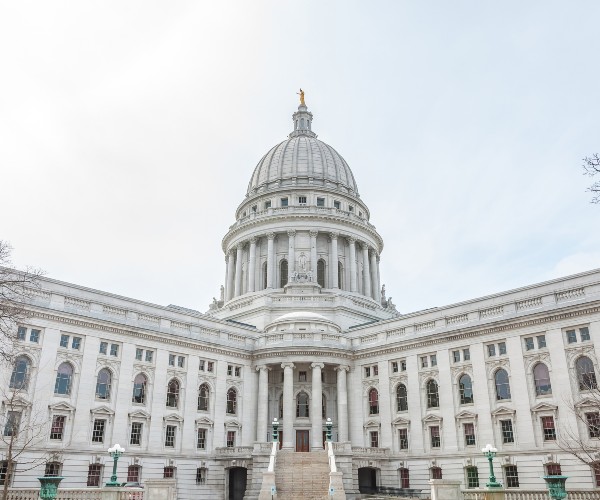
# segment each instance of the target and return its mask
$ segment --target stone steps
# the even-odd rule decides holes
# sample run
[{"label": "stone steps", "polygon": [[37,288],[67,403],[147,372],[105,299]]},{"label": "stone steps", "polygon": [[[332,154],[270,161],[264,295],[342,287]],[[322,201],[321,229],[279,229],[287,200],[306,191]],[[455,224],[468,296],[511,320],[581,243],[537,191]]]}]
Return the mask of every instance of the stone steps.
[{"label": "stone steps", "polygon": [[326,451],[310,452],[302,452],[279,451],[277,455],[275,470],[275,482],[279,499],[294,500],[323,500],[328,498],[329,480],[329,466]]}]

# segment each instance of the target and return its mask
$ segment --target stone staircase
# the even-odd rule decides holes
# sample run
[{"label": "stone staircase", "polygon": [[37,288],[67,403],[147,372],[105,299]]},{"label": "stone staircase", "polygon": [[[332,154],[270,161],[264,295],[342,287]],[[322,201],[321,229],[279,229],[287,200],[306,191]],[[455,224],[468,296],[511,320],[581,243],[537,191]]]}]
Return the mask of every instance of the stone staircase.
[{"label": "stone staircase", "polygon": [[277,455],[275,469],[275,482],[278,500],[324,500],[328,498],[329,484],[329,467],[327,454],[325,451],[307,452],[280,451]]}]

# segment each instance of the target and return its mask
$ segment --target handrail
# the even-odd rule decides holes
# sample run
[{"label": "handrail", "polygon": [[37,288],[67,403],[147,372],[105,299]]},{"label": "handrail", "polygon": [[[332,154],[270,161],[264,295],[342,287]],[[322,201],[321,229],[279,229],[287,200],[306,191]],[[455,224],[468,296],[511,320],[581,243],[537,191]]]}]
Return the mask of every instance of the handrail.
[{"label": "handrail", "polygon": [[272,443],[272,447],[269,460],[268,472],[274,472],[275,463],[278,446],[279,442],[275,441]]},{"label": "handrail", "polygon": [[333,450],[333,446],[331,441],[327,441],[327,445],[328,451],[327,450],[330,472],[337,472],[337,468],[335,460],[335,455]]}]

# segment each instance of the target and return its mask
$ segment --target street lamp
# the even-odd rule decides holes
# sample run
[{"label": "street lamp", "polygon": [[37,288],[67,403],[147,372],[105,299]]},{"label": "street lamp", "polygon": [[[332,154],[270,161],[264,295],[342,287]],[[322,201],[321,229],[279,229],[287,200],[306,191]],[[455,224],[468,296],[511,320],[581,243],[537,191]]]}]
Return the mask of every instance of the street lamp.
[{"label": "street lamp", "polygon": [[328,417],[326,421],[326,440],[329,441],[327,442],[332,441],[332,422],[331,418]]},{"label": "street lamp", "polygon": [[121,485],[117,481],[117,463],[119,458],[125,451],[124,447],[123,449],[118,443],[112,447],[108,449],[108,453],[113,459],[113,469],[111,477],[109,482],[107,482],[105,486],[110,487],[117,487]]},{"label": "street lamp", "polygon": [[278,429],[279,423],[277,418],[274,418],[272,423],[273,429],[272,438],[273,436],[273,442],[277,442],[278,440]]},{"label": "street lamp", "polygon": [[493,459],[497,453],[497,449],[488,443],[485,448],[482,449],[482,453],[485,455],[489,462],[489,482],[485,484],[487,488],[500,488],[503,486],[495,480],[497,479],[494,474],[493,465]]}]

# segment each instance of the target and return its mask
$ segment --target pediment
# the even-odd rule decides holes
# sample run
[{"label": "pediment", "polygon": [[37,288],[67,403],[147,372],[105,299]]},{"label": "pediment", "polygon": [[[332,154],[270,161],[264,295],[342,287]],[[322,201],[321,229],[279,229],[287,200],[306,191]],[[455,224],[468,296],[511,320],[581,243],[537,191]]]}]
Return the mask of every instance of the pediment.
[{"label": "pediment", "polygon": [[129,413],[129,417],[131,418],[135,418],[148,420],[152,417],[149,413],[144,410],[136,410]]},{"label": "pediment", "polygon": [[438,415],[430,414],[428,415],[422,419],[423,423],[436,422],[440,422],[444,419]]},{"label": "pediment", "polygon": [[588,398],[585,398],[574,405],[576,409],[577,407],[578,409],[583,408],[591,408],[589,407],[598,408],[599,406],[599,401]]},{"label": "pediment", "polygon": [[95,415],[101,415],[112,416],[116,413],[112,409],[106,406],[102,406],[100,407],[91,409],[90,412]]},{"label": "pediment", "polygon": [[166,421],[174,422],[178,422],[180,423],[184,421],[183,417],[180,416],[180,415],[173,413],[163,417],[163,420]]},{"label": "pediment", "polygon": [[374,427],[378,427],[380,426],[380,422],[373,420],[369,420],[362,426],[365,428]]},{"label": "pediment", "polygon": [[214,424],[213,420],[207,417],[201,417],[195,420],[196,425],[213,426]]},{"label": "pediment", "polygon": [[463,419],[477,419],[478,415],[475,413],[468,411],[463,411],[459,413],[454,417],[458,420]]},{"label": "pediment", "polygon": [[65,402],[59,402],[49,405],[48,408],[52,411],[73,412],[77,409],[73,406]]},{"label": "pediment", "polygon": [[238,420],[230,420],[225,422],[224,421],[224,426],[228,428],[235,427],[239,429],[241,429],[242,425]]},{"label": "pediment", "polygon": [[22,408],[31,406],[31,403],[25,399],[20,396],[13,396],[12,398],[4,400],[4,404],[8,409],[17,408]]},{"label": "pediment", "polygon": [[402,417],[398,417],[392,421],[392,425],[399,426],[406,426],[410,425],[410,420]]},{"label": "pediment", "polygon": [[512,409],[505,407],[500,407],[490,413],[495,417],[508,416],[512,416],[516,413],[514,409]]},{"label": "pediment", "polygon": [[552,411],[556,411],[558,407],[555,405],[550,404],[546,403],[540,403],[537,405],[530,409],[533,412]]}]

